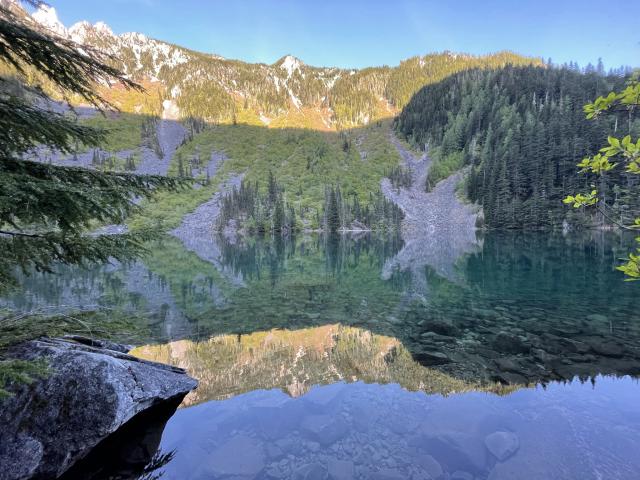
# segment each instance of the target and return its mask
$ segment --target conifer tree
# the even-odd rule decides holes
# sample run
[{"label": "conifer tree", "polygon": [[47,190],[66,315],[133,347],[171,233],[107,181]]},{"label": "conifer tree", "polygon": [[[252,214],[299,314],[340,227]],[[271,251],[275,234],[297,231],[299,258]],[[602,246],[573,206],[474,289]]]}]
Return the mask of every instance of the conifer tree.
[{"label": "conifer tree", "polygon": [[[628,117],[628,124],[629,134],[621,139],[613,136],[608,136],[606,145],[600,149],[596,155],[585,157],[578,165],[582,173],[593,174],[599,178],[597,184],[592,184],[592,191],[568,196],[564,199],[564,203],[571,205],[575,208],[593,207],[606,219],[621,228],[638,231],[640,227],[640,217],[636,217],[631,224],[625,224],[618,221],[607,205],[606,196],[606,181],[608,173],[615,170],[623,170],[629,175],[640,175],[640,138],[632,139],[631,133],[632,125],[631,119],[636,109],[640,107],[640,81],[632,79],[624,90],[617,92],[611,92],[606,96],[600,96],[592,103],[585,105],[584,109],[587,119],[592,120],[604,115],[617,115],[621,112]],[[618,267],[631,280],[640,280],[640,247],[635,252],[628,255],[627,263]],[[635,239],[640,245],[640,236]]]},{"label": "conifer tree", "polygon": [[[508,66],[497,70],[473,70],[456,74],[437,84],[425,87],[413,97],[396,122],[397,129],[409,140],[420,146],[428,142],[433,163],[428,180],[433,181],[440,179],[432,174],[441,170],[448,174],[465,165],[471,166],[466,185],[468,198],[482,204],[487,226],[491,228],[536,228],[561,227],[565,220],[576,226],[610,223],[597,212],[579,208],[571,212],[561,204],[568,192],[580,190],[593,180],[579,176],[574,168],[574,158],[593,154],[601,148],[602,139],[623,126],[634,139],[640,132],[640,123],[631,116],[602,116],[591,122],[584,118],[582,106],[594,97],[624,87],[625,78],[617,76],[602,76],[594,66],[593,73],[584,73],[578,69],[523,67]],[[637,181],[629,181],[631,174],[619,169],[610,171],[597,181],[603,208],[610,209],[616,201],[613,186],[624,184],[629,190],[629,210],[640,214],[639,185]],[[452,152],[461,153],[464,161],[461,165],[454,163],[451,169],[439,168],[456,156]]]},{"label": "conifer tree", "polygon": [[276,180],[274,174],[270,170],[268,180],[268,201],[271,205],[275,204],[278,194],[278,188]]},{"label": "conifer tree", "polygon": [[121,223],[137,207],[133,197],[150,197],[157,188],[175,189],[185,183],[179,180],[157,176],[140,176],[129,173],[107,173],[74,167],[64,167],[24,159],[37,148],[45,148],[65,154],[74,153],[76,142],[95,148],[104,140],[104,132],[78,123],[46,108],[46,99],[40,89],[24,85],[21,79],[34,72],[68,96],[75,95],[100,109],[110,106],[97,92],[96,85],[115,81],[130,89],[142,89],[108,64],[110,59],[95,49],[84,46],[80,49],[73,41],[57,37],[43,29],[28,17],[23,17],[9,5],[2,3],[0,7],[0,60],[11,68],[15,75],[0,75],[0,249],[3,253],[0,262],[0,288],[11,283],[15,266],[48,270],[53,262],[82,263],[89,261],[107,261],[110,257],[125,258],[141,253],[145,235],[88,236],[84,231],[95,222]]},{"label": "conifer tree", "polygon": [[339,212],[339,207],[336,192],[332,186],[329,193],[327,209],[327,227],[328,231],[332,234],[337,232],[340,228],[341,224]]},{"label": "conifer tree", "polygon": [[277,233],[282,233],[284,229],[285,225],[285,217],[283,201],[281,197],[278,197],[275,203],[273,218],[273,231]]}]

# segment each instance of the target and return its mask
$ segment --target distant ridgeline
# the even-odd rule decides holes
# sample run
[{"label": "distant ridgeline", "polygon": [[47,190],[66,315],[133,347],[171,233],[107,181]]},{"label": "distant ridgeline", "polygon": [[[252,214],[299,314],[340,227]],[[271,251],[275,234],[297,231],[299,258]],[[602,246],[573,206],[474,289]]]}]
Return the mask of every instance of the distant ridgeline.
[{"label": "distant ridgeline", "polygon": [[[36,21],[61,36],[108,53],[114,65],[135,81],[145,84],[153,94],[143,101],[133,92],[124,92],[110,85],[104,89],[115,95],[114,102],[124,112],[160,112],[163,99],[173,102],[181,119],[191,117],[204,119],[209,123],[239,123],[275,127],[295,127],[332,130],[365,125],[377,119],[391,117],[405,105],[416,91],[425,85],[439,81],[454,73],[471,68],[498,68],[508,64],[526,65],[541,64],[540,59],[522,56],[508,51],[481,56],[444,52],[410,58],[393,67],[386,66],[366,68],[361,70],[310,66],[288,54],[272,64],[254,64],[199,52],[133,32],[117,35],[104,23],[79,22],[67,28],[60,22],[53,8],[43,5],[32,15]],[[29,15],[13,2],[13,9],[20,15]],[[43,79],[37,79],[45,89],[52,86]]]},{"label": "distant ridgeline", "polygon": [[624,204],[637,205],[640,191],[637,177],[615,169],[600,180],[578,172],[576,165],[585,156],[597,153],[610,134],[639,136],[640,122],[629,123],[628,117],[586,120],[582,105],[624,85],[625,78],[596,71],[583,73],[573,68],[507,67],[496,70],[474,70],[458,73],[437,84],[426,86],[413,97],[396,120],[396,128],[399,133],[423,149],[426,144],[434,161],[426,188],[464,166],[471,166],[465,187],[469,199],[483,205],[486,225],[492,228],[545,228],[561,225],[565,220],[574,225],[607,223],[598,215],[594,216],[567,207],[561,201],[567,194],[591,190],[591,184],[598,182],[597,188],[606,200],[609,216],[627,222],[639,213],[623,208]]},{"label": "distant ridgeline", "polygon": [[[485,56],[475,56],[445,52],[407,59],[395,67],[374,67],[358,70],[308,66],[295,57],[285,56],[272,65],[252,64],[194,52],[184,52],[184,62],[164,65],[156,73],[154,69],[133,69],[140,79],[155,77],[165,85],[168,97],[174,99],[183,116],[203,118],[210,122],[229,123],[246,123],[279,127],[299,127],[319,129],[345,128],[364,125],[376,119],[390,117],[407,103],[413,94],[423,86],[441,80],[454,73],[470,68],[497,68],[510,63],[519,65],[540,64],[539,60],[507,52],[502,52]],[[121,49],[124,69],[130,69],[133,62],[125,59],[135,55],[135,51],[126,46]]]}]

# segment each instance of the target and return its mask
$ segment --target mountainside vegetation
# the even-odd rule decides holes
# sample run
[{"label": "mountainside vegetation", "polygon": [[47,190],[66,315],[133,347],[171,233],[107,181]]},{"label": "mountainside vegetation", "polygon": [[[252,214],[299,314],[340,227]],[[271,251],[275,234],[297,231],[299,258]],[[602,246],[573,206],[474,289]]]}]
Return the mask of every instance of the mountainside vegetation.
[{"label": "mountainside vegetation", "polygon": [[139,89],[137,85],[104,62],[102,54],[94,50],[78,51],[74,43],[49,34],[32,21],[22,19],[0,4],[0,62],[13,68],[17,76],[0,75],[0,246],[4,256],[0,261],[0,289],[10,284],[17,267],[47,270],[52,262],[81,263],[88,261],[105,261],[110,257],[128,257],[141,251],[140,239],[133,235],[113,236],[86,236],[84,231],[94,222],[119,222],[136,209],[133,197],[150,197],[158,188],[177,189],[182,183],[179,179],[156,176],[142,176],[123,173],[104,173],[86,169],[65,167],[28,161],[23,158],[35,148],[44,147],[71,154],[79,143],[97,147],[105,137],[100,129],[79,124],[75,120],[46,108],[46,98],[41,91],[27,86],[24,80],[27,73],[23,66],[28,65],[62,91],[73,92],[98,109],[107,103],[92,87],[97,82],[111,81],[120,83],[124,88]]},{"label": "mountainside vegetation", "polygon": [[325,185],[325,201],[321,208],[312,210],[303,208],[296,209],[294,203],[288,202],[285,190],[278,184],[274,175],[270,173],[266,192],[262,193],[259,184],[242,181],[241,185],[223,198],[217,229],[224,230],[231,220],[237,223],[233,226],[249,233],[287,235],[304,228],[313,228],[334,234],[340,231],[360,231],[367,230],[400,232],[403,215],[399,207],[385,198],[380,191],[370,193],[363,203],[355,192],[349,197],[344,197],[339,186]]},{"label": "mountainside vegetation", "polygon": [[[484,207],[486,225],[493,228],[546,228],[568,223],[582,225],[605,224],[604,216],[564,208],[561,201],[568,193],[586,188],[594,178],[575,174],[575,160],[596,150],[602,137],[622,126],[621,118],[587,122],[582,116],[583,103],[624,83],[619,76],[606,76],[601,65],[581,73],[574,64],[562,69],[506,51],[481,57],[447,52],[411,58],[394,67],[384,66],[353,70],[309,66],[289,54],[271,65],[247,63],[189,50],[135,33],[116,35],[104,24],[79,23],[66,29],[49,9],[49,27],[63,38],[109,54],[108,62],[147,87],[146,93],[98,81],[94,86],[100,95],[122,112],[80,119],[80,125],[107,129],[101,148],[91,165],[99,169],[134,170],[139,162],[141,145],[158,148],[154,122],[168,114],[188,127],[189,134],[169,165],[169,176],[191,176],[192,171],[202,172],[212,155],[224,155],[214,178],[202,178],[202,188],[197,191],[160,194],[129,222],[131,227],[175,226],[184,215],[209,198],[231,175],[242,175],[254,200],[265,196],[270,175],[274,175],[283,194],[286,217],[295,215],[302,228],[329,228],[328,213],[332,208],[330,190],[341,194],[340,217],[333,227],[346,229],[354,222],[370,227],[373,218],[364,221],[368,207],[389,213],[390,224],[395,224],[399,215],[379,202],[380,179],[390,177],[395,188],[405,187],[412,181],[387,137],[387,118],[402,110],[396,122],[397,131],[419,148],[428,144],[433,161],[427,180],[427,189],[465,166],[471,166],[464,190],[468,198]],[[619,177],[598,179],[607,205],[621,222],[633,217],[635,205],[624,200],[634,196],[638,181],[623,173],[611,173]],[[33,80],[55,97],[60,93],[36,73]],[[275,202],[264,218],[273,219]],[[628,125],[629,133],[638,129],[637,122]]]},{"label": "mountainside vegetation", "polygon": [[[599,180],[591,191],[587,193],[577,193],[564,199],[564,203],[571,205],[575,208],[594,207],[597,212],[620,228],[627,230],[640,230],[640,217],[631,218],[627,215],[616,219],[609,215],[607,211],[606,194],[600,188],[608,186],[612,171],[622,172],[625,177],[640,175],[640,138],[632,137],[632,122],[635,117],[634,112],[640,105],[640,82],[635,74],[624,90],[617,92],[610,92],[606,97],[600,96],[592,103],[585,105],[584,109],[587,120],[594,120],[607,115],[612,116],[622,115],[627,117],[628,129],[628,134],[622,138],[613,136],[607,137],[607,143],[595,155],[585,157],[578,165],[581,173],[596,175]],[[640,248],[636,248],[636,252],[628,254],[627,263],[617,268],[622,271],[628,276],[628,280],[640,280]],[[627,195],[620,199],[619,209],[630,210],[633,215],[637,215],[638,210],[633,208],[637,202],[637,195]],[[624,187],[616,183],[612,186],[614,191],[625,191]],[[640,237],[636,237],[636,242],[640,244]]]},{"label": "mountainside vegetation", "polygon": [[[357,223],[372,229],[396,229],[400,213],[380,196],[380,180],[395,170],[401,161],[397,151],[388,141],[389,121],[380,121],[366,127],[346,130],[339,133],[295,128],[274,129],[240,124],[209,126],[200,131],[195,130],[177,150],[168,171],[170,176],[191,175],[199,166],[206,165],[215,156],[223,158],[214,177],[208,178],[200,173],[198,179],[202,184],[202,188],[177,192],[159,192],[151,202],[144,203],[144,209],[127,222],[135,229],[153,227],[173,228],[179,225],[182,216],[210,198],[222,182],[237,175],[243,175],[246,187],[251,186],[253,200],[267,195],[271,176],[276,179],[288,212],[295,212],[297,228],[325,229],[326,225],[326,210],[328,205],[327,188],[341,191],[340,224],[338,228],[356,228]],[[234,217],[226,214],[234,211],[246,219],[250,217],[248,210],[241,212],[237,209],[239,198],[235,198],[222,213],[226,221]],[[272,216],[268,208],[263,217],[265,221]],[[243,225],[252,230],[255,226],[253,221]],[[376,212],[387,212],[383,216],[374,219]]]},{"label": "mountainside vegetation", "polygon": [[[58,20],[53,9],[45,6],[47,23],[45,27],[68,39],[108,54],[110,65],[122,71],[127,77],[161,92],[159,96],[155,93],[143,101],[133,93],[131,98],[121,94],[115,103],[123,112],[162,111],[162,102],[169,99],[178,107],[181,118],[196,117],[215,123],[246,123],[276,127],[301,127],[330,130],[361,126],[381,118],[390,117],[397,113],[421,87],[437,82],[454,73],[473,68],[498,68],[508,65],[542,65],[542,60],[505,51],[481,56],[443,52],[410,58],[393,67],[386,66],[366,68],[361,70],[310,66],[288,54],[271,65],[249,63],[228,59],[212,54],[197,52],[136,33],[115,34],[103,23],[79,22],[67,28]],[[55,97],[62,96],[48,80],[35,74],[33,78]],[[106,98],[113,87],[104,83],[101,88]],[[72,97],[73,101],[80,102],[82,98]]]},{"label": "mountainside vegetation", "polygon": [[436,82],[455,72],[472,68],[496,68],[509,64],[540,64],[539,60],[521,56],[508,52],[485,56],[457,55],[447,52],[409,59],[396,67],[376,67],[359,70],[311,67],[288,55],[272,65],[251,64],[198,54],[192,59],[174,67],[162,67],[157,78],[167,86],[168,97],[175,100],[183,116],[200,117],[214,122],[229,123],[238,122],[239,118],[252,116],[267,126],[294,111],[310,109],[318,113],[317,126],[323,129],[345,128],[364,125],[378,119],[391,116],[405,105],[409,98],[422,86]]},{"label": "mountainside vegetation", "polygon": [[[584,73],[572,68],[548,68],[508,66],[497,70],[475,70],[458,73],[437,84],[428,86],[415,95],[396,120],[396,130],[420,148],[427,146],[434,161],[427,188],[432,187],[440,179],[467,165],[471,167],[465,186],[468,198],[484,207],[486,225],[492,228],[546,228],[562,225],[565,220],[576,225],[608,224],[602,215],[579,209],[568,209],[561,201],[570,193],[588,189],[596,180],[593,175],[578,175],[575,165],[584,157],[596,153],[607,135],[622,132],[636,136],[640,130],[640,122],[615,115],[590,121],[585,118],[582,106],[592,99],[624,85],[625,78],[598,71]],[[599,190],[606,208],[615,219],[625,222],[634,217],[640,206],[637,201],[640,187],[637,177],[619,169],[597,179]]]}]

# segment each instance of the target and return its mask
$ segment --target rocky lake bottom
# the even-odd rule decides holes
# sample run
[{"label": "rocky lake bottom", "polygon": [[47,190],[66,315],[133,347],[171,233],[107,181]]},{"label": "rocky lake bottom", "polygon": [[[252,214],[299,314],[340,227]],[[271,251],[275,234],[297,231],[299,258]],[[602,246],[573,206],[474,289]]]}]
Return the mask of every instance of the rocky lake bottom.
[{"label": "rocky lake bottom", "polygon": [[175,456],[161,471],[164,478],[205,479],[211,478],[314,479],[487,479],[633,479],[640,467],[637,451],[640,444],[640,412],[637,407],[638,383],[628,378],[618,379],[598,377],[595,386],[590,383],[553,384],[545,388],[523,389],[505,396],[483,393],[466,393],[447,396],[410,392],[394,384],[337,383],[313,388],[303,396],[294,398],[279,390],[258,390],[221,401],[212,401],[179,410],[167,424],[161,444],[162,452],[175,451]]},{"label": "rocky lake bottom", "polygon": [[135,314],[141,326],[132,355],[181,367],[201,382],[166,424],[156,457],[163,460],[140,478],[187,479],[348,479],[633,479],[638,477],[640,438],[640,317],[637,312],[638,283],[626,282],[615,268],[633,240],[602,232],[569,235],[491,232],[454,244],[446,255],[419,248],[434,241],[364,235],[329,239],[314,235],[282,240],[242,239],[231,244],[221,239],[191,243],[172,236],[151,245],[151,255],[139,262],[87,270],[60,268],[56,274],[36,274],[22,278],[21,292],[0,300],[0,308],[25,312],[69,312],[98,309]]}]

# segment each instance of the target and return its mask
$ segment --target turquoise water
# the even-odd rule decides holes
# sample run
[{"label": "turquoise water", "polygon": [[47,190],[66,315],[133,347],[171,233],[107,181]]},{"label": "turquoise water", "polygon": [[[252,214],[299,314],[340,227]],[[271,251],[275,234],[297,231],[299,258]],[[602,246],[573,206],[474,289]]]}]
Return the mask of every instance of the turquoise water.
[{"label": "turquoise water", "polygon": [[398,238],[369,236],[332,238],[301,236],[294,239],[249,239],[232,244],[221,239],[190,242],[188,251],[177,238],[167,238],[150,245],[151,254],[141,262],[83,270],[60,267],[56,275],[37,274],[23,278],[20,291],[0,301],[2,307],[22,311],[72,311],[102,308],[136,315],[142,326],[133,355],[183,366],[201,382],[197,391],[189,395],[165,428],[160,447],[170,461],[158,470],[166,479],[245,478],[585,479],[638,479],[640,442],[640,390],[635,379],[640,373],[640,317],[638,313],[639,283],[626,282],[615,268],[631,246],[633,239],[600,232],[571,235],[489,232],[471,243],[445,245],[433,250],[428,238],[404,242]]}]

